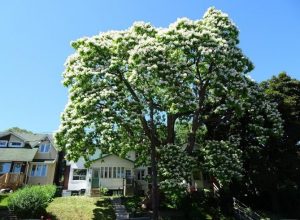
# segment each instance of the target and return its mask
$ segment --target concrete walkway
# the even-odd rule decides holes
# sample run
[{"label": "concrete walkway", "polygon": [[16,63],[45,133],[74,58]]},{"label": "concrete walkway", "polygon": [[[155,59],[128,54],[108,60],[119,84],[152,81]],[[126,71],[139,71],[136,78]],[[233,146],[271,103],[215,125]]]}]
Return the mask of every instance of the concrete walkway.
[{"label": "concrete walkway", "polygon": [[121,199],[119,198],[112,198],[112,202],[114,210],[115,210],[116,216],[116,220],[124,220],[129,219],[129,214],[126,210],[124,206],[124,205],[121,204]]}]

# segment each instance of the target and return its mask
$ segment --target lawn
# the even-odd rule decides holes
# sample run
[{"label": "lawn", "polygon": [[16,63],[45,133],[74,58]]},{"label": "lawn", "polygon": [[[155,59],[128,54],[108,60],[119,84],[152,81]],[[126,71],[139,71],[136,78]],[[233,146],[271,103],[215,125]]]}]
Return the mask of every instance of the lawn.
[{"label": "lawn", "polygon": [[49,205],[46,210],[50,214],[54,220],[71,220],[75,219],[86,220],[115,220],[115,215],[110,199],[107,197],[102,197],[98,198],[79,196],[72,196],[70,197],[59,197],[54,199]]},{"label": "lawn", "polygon": [[8,195],[2,194],[0,196],[0,210],[3,209],[7,209],[7,207]]}]

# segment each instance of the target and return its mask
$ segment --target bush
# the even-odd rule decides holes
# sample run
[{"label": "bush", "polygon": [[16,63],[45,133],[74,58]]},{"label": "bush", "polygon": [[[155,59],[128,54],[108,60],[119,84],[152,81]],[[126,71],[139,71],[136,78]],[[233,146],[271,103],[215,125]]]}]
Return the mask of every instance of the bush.
[{"label": "bush", "polygon": [[100,189],[100,195],[106,196],[104,195],[109,195],[109,191],[108,188],[102,187]]},{"label": "bush", "polygon": [[9,197],[8,201],[8,205],[9,209],[12,209],[18,217],[27,218],[40,218],[45,212],[45,210],[48,205],[52,200],[54,197],[56,190],[56,186],[52,185],[47,185],[43,186],[27,186],[23,188],[18,190]]}]

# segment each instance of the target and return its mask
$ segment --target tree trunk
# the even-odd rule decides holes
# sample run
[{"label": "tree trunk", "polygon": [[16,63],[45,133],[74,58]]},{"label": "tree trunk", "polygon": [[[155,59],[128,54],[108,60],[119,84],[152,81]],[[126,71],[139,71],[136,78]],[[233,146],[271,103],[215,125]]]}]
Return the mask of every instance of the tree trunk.
[{"label": "tree trunk", "polygon": [[151,144],[151,160],[152,178],[152,204],[153,216],[153,220],[158,220],[158,209],[159,205],[158,194],[157,174],[157,167],[156,152],[156,148],[154,144]]},{"label": "tree trunk", "polygon": [[159,202],[158,197],[158,193],[157,168],[157,157],[156,152],[155,133],[155,129],[153,116],[154,116],[153,108],[153,104],[151,101],[150,106],[150,112],[151,140],[151,159],[152,179],[152,200],[153,220],[158,220],[159,215],[158,214]]}]

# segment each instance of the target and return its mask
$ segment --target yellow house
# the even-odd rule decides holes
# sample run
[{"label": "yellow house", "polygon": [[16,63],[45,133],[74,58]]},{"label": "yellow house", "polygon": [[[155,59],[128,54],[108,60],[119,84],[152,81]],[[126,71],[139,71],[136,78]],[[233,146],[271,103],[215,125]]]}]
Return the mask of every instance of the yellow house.
[{"label": "yellow house", "polygon": [[53,184],[57,166],[58,156],[58,152],[52,139],[52,135],[48,134],[37,134],[22,132],[7,131],[7,132],[0,132],[0,188],[16,188],[22,185],[27,184],[37,185],[38,184],[42,185],[47,184]]}]

